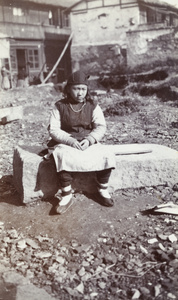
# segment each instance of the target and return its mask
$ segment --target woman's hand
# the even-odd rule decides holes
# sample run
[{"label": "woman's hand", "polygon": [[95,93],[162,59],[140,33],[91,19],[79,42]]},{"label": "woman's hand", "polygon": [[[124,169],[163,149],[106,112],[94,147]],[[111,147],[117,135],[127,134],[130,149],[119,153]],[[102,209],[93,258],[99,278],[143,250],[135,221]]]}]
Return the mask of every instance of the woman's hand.
[{"label": "woman's hand", "polygon": [[71,144],[72,147],[78,149],[79,150],[83,150],[82,146],[81,146],[80,142],[78,142],[77,140]]},{"label": "woman's hand", "polygon": [[82,140],[80,143],[81,148],[82,146],[82,150],[84,150],[88,148],[89,146],[89,141],[86,139]]}]

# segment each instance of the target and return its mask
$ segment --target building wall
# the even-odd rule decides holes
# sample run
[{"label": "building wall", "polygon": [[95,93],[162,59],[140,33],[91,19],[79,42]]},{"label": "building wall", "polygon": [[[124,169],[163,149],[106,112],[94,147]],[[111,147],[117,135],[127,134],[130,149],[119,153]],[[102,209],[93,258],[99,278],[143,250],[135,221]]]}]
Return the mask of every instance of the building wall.
[{"label": "building wall", "polygon": [[[177,47],[177,39],[174,33],[178,20],[175,12],[168,11],[159,7],[149,6],[149,19],[148,16],[148,5],[138,6],[139,2],[131,0],[129,5],[129,0],[103,0],[91,1],[84,1],[72,10],[71,15],[71,26],[74,36],[71,49],[72,65],[72,69],[75,70],[81,67],[91,73],[96,74],[103,72],[113,72],[118,73],[123,71],[127,68],[133,68],[138,65],[145,64],[151,67],[154,62],[159,61],[166,61],[169,56],[177,59],[178,52]],[[103,7],[107,3],[109,7]]]},{"label": "building wall", "polygon": [[72,64],[73,70],[77,69],[79,65],[85,69],[89,69],[95,73],[103,70],[106,71],[110,71],[115,69],[121,65],[125,65],[127,60],[126,53],[126,31],[135,29],[139,23],[139,11],[137,5],[126,9],[119,6],[97,8],[82,12],[76,12],[71,14],[71,27],[74,34],[71,50]]},{"label": "building wall", "polygon": [[127,32],[128,44],[128,49],[127,54],[128,66],[132,68],[139,65],[143,65],[147,64],[151,67],[155,64],[161,62],[166,64],[167,59],[178,61],[178,36],[177,29],[169,28],[161,28],[159,29],[151,29],[139,30],[132,32]]},{"label": "building wall", "polygon": [[[125,9],[122,9],[119,5],[114,7],[106,7],[96,8],[92,10],[88,10],[87,12],[83,13],[76,13],[71,14],[71,26],[73,33],[74,31],[73,45],[78,45],[103,44],[112,43],[114,44],[119,42],[122,45],[125,41],[126,35],[126,31],[133,28],[137,26],[139,22],[139,14],[138,7],[134,7]],[[132,22],[134,25],[129,24]]]}]

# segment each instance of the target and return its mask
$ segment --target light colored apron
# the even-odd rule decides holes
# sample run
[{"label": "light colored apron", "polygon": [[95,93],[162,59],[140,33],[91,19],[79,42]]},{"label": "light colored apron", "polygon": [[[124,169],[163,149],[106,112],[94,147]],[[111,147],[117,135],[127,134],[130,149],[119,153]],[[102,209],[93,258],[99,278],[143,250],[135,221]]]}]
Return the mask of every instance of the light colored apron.
[{"label": "light colored apron", "polygon": [[63,170],[67,171],[76,172],[86,172],[97,171],[111,168],[115,168],[116,164],[115,153],[106,147],[108,146],[98,143],[89,147],[85,150],[83,151],[66,145],[60,144],[59,144],[54,147],[53,156],[55,161],[57,173]]}]

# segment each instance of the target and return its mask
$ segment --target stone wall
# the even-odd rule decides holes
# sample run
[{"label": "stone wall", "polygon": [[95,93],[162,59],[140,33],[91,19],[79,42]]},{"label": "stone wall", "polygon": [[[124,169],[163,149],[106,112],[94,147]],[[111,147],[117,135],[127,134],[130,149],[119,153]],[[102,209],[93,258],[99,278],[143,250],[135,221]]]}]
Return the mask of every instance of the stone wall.
[{"label": "stone wall", "polygon": [[178,60],[178,34],[175,29],[171,28],[164,28],[156,29],[147,27],[147,28],[134,31],[127,32],[128,47],[127,48],[127,63],[129,67],[134,67],[138,65],[144,64],[152,66],[156,62],[160,62],[160,64],[164,63],[164,65],[166,64],[168,59]]},{"label": "stone wall", "polygon": [[75,70],[82,67],[84,69],[91,72],[89,74],[97,74],[101,72],[114,72],[118,74],[123,71],[127,68],[133,68],[139,65],[145,65],[148,69],[154,67],[154,64],[167,65],[168,60],[172,59],[172,64],[178,60],[178,33],[174,30],[176,29],[168,28],[166,29],[149,29],[131,31],[127,32],[127,44],[120,46],[118,44],[92,45],[72,46],[72,69]]}]

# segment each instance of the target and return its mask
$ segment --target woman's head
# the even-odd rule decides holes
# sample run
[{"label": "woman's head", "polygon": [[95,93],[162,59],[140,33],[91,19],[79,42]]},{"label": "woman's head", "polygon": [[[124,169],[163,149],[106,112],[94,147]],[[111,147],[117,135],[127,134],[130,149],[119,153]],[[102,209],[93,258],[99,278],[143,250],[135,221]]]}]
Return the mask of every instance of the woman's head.
[{"label": "woman's head", "polygon": [[88,80],[89,76],[87,76],[84,72],[80,71],[78,71],[73,73],[68,77],[67,84],[65,88],[64,92],[67,96],[72,97],[72,99],[76,102],[82,102],[87,98],[88,94]]},{"label": "woman's head", "polygon": [[74,101],[80,103],[84,101],[86,97],[88,88],[87,89],[87,85],[83,84],[78,84],[76,85],[77,84],[68,86],[68,90],[70,94],[70,95]]}]

